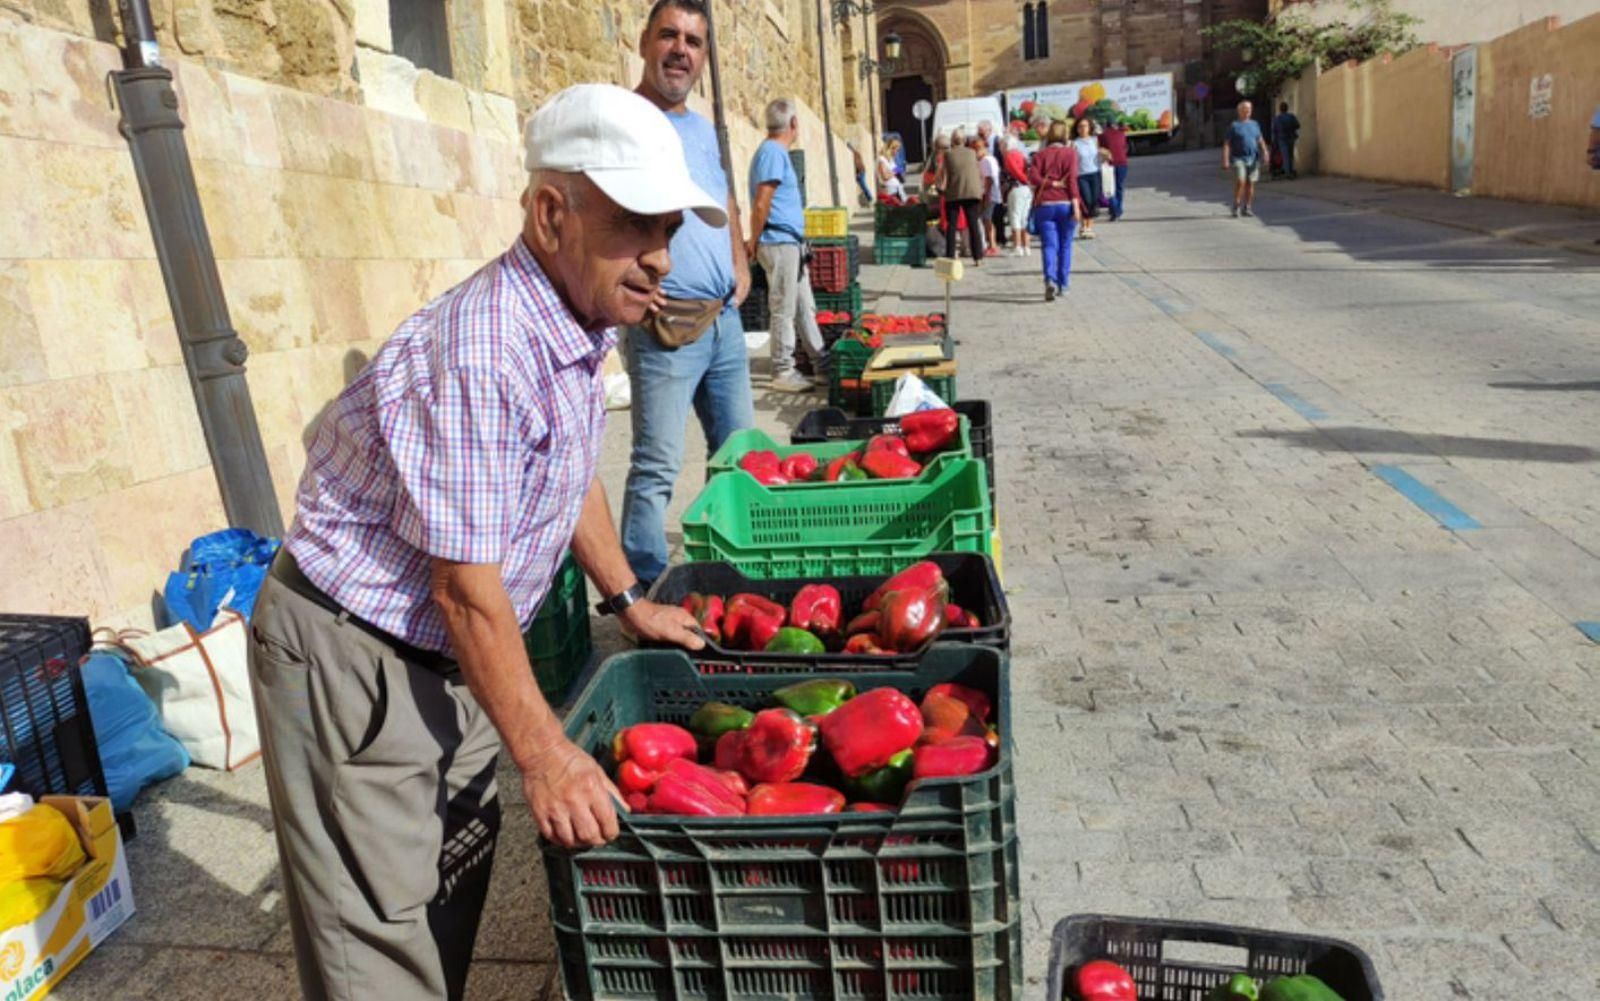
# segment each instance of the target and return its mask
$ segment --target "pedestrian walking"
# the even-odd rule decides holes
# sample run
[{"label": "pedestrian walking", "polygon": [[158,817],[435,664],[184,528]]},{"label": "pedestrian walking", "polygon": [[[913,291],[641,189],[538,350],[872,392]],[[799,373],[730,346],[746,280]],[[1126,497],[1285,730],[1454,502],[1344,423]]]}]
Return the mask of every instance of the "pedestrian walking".
[{"label": "pedestrian walking", "polygon": [[979,159],[979,168],[983,186],[982,211],[986,248],[985,257],[991,257],[999,255],[999,247],[1002,241],[996,230],[1004,231],[1003,211],[1004,207],[1001,191],[1001,172],[998,158],[990,153],[988,147],[981,138],[975,136],[970,145]]},{"label": "pedestrian walking", "polygon": [[1123,216],[1125,203],[1125,191],[1129,167],[1129,146],[1126,124],[1119,121],[1112,123],[1103,130],[1098,139],[1104,158],[1113,167],[1114,189],[1109,196],[1109,220],[1115,222]]},{"label": "pedestrian walking", "polygon": [[1279,112],[1271,122],[1272,144],[1277,150],[1281,158],[1283,172],[1289,179],[1296,179],[1295,151],[1301,126],[1299,120],[1291,111],[1288,102],[1279,102]]},{"label": "pedestrian walking", "polygon": [[1082,228],[1080,238],[1087,240],[1094,239],[1093,222],[1097,215],[1103,192],[1100,168],[1102,162],[1099,142],[1094,133],[1094,123],[1087,116],[1077,120],[1074,126],[1076,133],[1072,147],[1078,159],[1077,173],[1081,224]]},{"label": "pedestrian walking", "polygon": [[679,136],[694,182],[708,194],[726,201],[728,224],[712,228],[691,213],[673,238],[670,249],[674,264],[645,323],[625,329],[621,336],[632,388],[630,465],[622,507],[621,538],[631,569],[646,587],[665,570],[668,554],[664,518],[682,465],[686,427],[692,408],[710,451],[715,452],[733,431],[754,425],[746,342],[739,309],[752,284],[736,199],[731,195],[713,123],[686,106],[707,62],[709,25],[701,0],[657,0],[640,36],[639,50],[644,66],[636,92],[660,109]]},{"label": "pedestrian walking", "polygon": [[814,382],[797,371],[794,360],[797,338],[811,360],[813,372],[821,376],[826,372],[825,346],[816,319],[816,307],[811,286],[804,273],[804,201],[788,151],[798,139],[797,107],[791,99],[771,101],[764,112],[768,138],[759,145],[749,169],[749,184],[752,202],[749,253],[759,261],[768,279],[772,376],[770,388],[779,392],[800,393],[813,389]]},{"label": "pedestrian walking", "polygon": [[1075,229],[1080,212],[1079,155],[1068,143],[1068,129],[1065,122],[1057,121],[1050,125],[1046,134],[1046,146],[1034,156],[1029,175],[1034,191],[1034,217],[1041,241],[1045,299],[1048,303],[1068,291]]},{"label": "pedestrian walking", "polygon": [[616,326],[642,323],[671,265],[668,242],[689,208],[711,227],[726,225],[725,208],[694,183],[677,134],[658,108],[638,95],[610,85],[582,85],[558,93],[526,125],[522,231],[506,252],[408,318],[330,407],[310,443],[292,525],[259,593],[251,625],[250,670],[289,923],[303,997],[310,999],[454,999],[463,994],[500,822],[495,763],[502,744],[519,771],[524,797],[543,837],[567,848],[600,845],[618,836],[614,787],[594,758],[570,741],[537,687],[520,632],[547,593],[568,547],[627,627],[642,639],[700,648],[693,618],[681,609],[645,600],[621,548],[597,467],[605,421],[602,365]]},{"label": "pedestrian walking", "polygon": [[1243,101],[1237,106],[1235,122],[1230,123],[1223,149],[1223,169],[1233,171],[1235,177],[1232,212],[1233,217],[1253,217],[1253,204],[1262,161],[1270,154],[1258,123],[1251,118],[1253,107],[1250,101]]},{"label": "pedestrian walking", "polygon": [[875,200],[867,182],[867,168],[863,156],[852,139],[846,143],[852,154],[854,175],[860,194],[860,206],[869,208]]},{"label": "pedestrian walking", "polygon": [[1014,136],[1007,136],[1003,142],[1003,181],[1006,192],[1006,223],[1010,230],[1014,256],[1028,256],[1030,252],[1030,234],[1028,228],[1028,219],[1033,207],[1033,194],[1028,175],[1028,159],[1020,140]]},{"label": "pedestrian walking", "polygon": [[[943,195],[949,214],[952,252],[955,244],[953,238],[960,225],[965,227],[967,247],[975,266],[981,266],[985,251],[982,221],[984,213],[984,189],[977,156],[967,144],[965,130],[958,129],[952,134],[950,147],[943,155],[936,178],[936,186]],[[960,219],[959,226],[955,222],[957,215]]]},{"label": "pedestrian walking", "polygon": [[900,140],[891,138],[885,142],[876,163],[879,197],[889,200],[898,205],[904,202],[905,195],[904,184],[897,171],[897,158],[900,148]]}]

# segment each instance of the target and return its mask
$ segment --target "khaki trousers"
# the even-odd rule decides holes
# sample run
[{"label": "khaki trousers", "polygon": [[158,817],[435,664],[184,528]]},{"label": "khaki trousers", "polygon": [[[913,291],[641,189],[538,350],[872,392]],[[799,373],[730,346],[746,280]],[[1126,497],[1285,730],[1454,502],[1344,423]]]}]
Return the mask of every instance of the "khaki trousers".
[{"label": "khaki trousers", "polygon": [[302,990],[309,1001],[406,1000],[461,998],[489,879],[500,816],[495,775],[499,736],[458,675],[421,666],[402,657],[390,645],[269,575],[260,591],[252,622],[251,675],[286,900]]}]

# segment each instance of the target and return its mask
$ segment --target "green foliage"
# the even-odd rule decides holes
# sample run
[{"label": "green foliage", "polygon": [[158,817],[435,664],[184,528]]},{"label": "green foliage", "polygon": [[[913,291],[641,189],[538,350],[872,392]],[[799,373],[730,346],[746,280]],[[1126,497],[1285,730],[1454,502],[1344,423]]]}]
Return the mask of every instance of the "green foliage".
[{"label": "green foliage", "polygon": [[1290,9],[1271,21],[1230,20],[1204,30],[1221,48],[1246,54],[1247,67],[1244,72],[1252,94],[1270,95],[1313,65],[1333,66],[1351,60],[1365,61],[1384,54],[1401,54],[1419,44],[1413,30],[1419,18],[1393,10],[1391,0],[1351,0],[1352,6],[1365,15],[1356,23],[1315,24],[1299,9]]}]

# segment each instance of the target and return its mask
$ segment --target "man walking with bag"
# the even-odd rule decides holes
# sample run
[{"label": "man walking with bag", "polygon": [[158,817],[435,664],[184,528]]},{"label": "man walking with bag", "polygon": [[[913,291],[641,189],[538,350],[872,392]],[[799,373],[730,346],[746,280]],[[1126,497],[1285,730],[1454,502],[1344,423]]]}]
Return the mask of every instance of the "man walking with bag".
[{"label": "man walking with bag", "polygon": [[710,196],[727,201],[727,227],[713,227],[690,214],[674,238],[670,250],[674,266],[643,325],[627,328],[622,336],[632,388],[632,451],[622,510],[621,539],[630,567],[647,588],[666,568],[668,556],[664,518],[682,465],[686,427],[692,407],[712,453],[733,433],[754,423],[746,343],[738,308],[749,291],[751,278],[735,200],[729,188],[713,123],[687,108],[687,99],[697,84],[708,55],[709,25],[703,0],[657,0],[649,15],[638,46],[645,65],[636,92],[661,109],[680,137],[693,180]]},{"label": "man walking with bag", "polygon": [[532,117],[526,129],[523,231],[505,253],[407,319],[330,408],[310,445],[293,524],[258,598],[252,623],[251,673],[289,920],[303,995],[312,1001],[419,1001],[462,997],[501,819],[494,774],[502,744],[521,774],[522,793],[543,837],[566,847],[597,845],[617,837],[616,791],[596,761],[569,740],[535,683],[520,631],[542,601],[568,547],[606,599],[600,605],[642,638],[700,648],[689,613],[643,600],[620,546],[597,468],[605,417],[601,363],[614,342],[613,326],[640,323],[671,266],[667,244],[690,208],[711,226],[724,224],[724,208],[692,181],[675,131],[649,101],[618,87],[584,84],[559,93]]},{"label": "man walking with bag", "polygon": [[782,99],[771,102],[765,112],[768,137],[757,149],[748,174],[752,202],[751,235],[747,253],[757,259],[766,273],[769,291],[772,378],[770,389],[788,393],[805,393],[814,387],[813,381],[797,372],[794,359],[797,335],[811,359],[814,371],[822,376],[826,368],[825,344],[816,320],[815,298],[804,270],[804,198],[788,152],[798,139],[798,115],[793,101]]}]

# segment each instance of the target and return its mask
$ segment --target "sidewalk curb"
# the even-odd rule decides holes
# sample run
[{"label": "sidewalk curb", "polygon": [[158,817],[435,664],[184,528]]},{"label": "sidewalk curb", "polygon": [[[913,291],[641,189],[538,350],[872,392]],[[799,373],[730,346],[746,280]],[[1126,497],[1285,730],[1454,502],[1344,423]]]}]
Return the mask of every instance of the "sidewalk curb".
[{"label": "sidewalk curb", "polygon": [[[1546,239],[1509,229],[1498,229],[1488,226],[1474,225],[1421,212],[1409,211],[1386,205],[1380,209],[1398,218],[1425,222],[1465,232],[1470,232],[1528,245],[1562,250],[1600,257],[1600,244],[1579,242],[1563,239]],[[1379,210],[1373,202],[1338,197],[1333,195],[1304,190],[1283,192],[1285,195],[1353,208]],[[1346,178],[1340,175],[1320,174],[1312,176],[1360,182],[1360,178]],[[1421,192],[1435,192],[1430,188],[1415,188]]]}]

